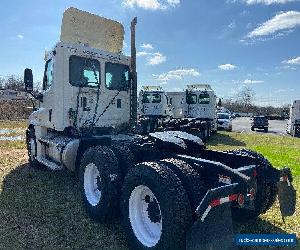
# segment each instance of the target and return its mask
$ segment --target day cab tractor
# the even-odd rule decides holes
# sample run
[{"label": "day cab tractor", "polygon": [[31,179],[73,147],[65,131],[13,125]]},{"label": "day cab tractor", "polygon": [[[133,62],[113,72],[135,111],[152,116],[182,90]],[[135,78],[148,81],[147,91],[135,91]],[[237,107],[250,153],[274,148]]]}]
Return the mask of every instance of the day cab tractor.
[{"label": "day cab tractor", "polygon": [[120,23],[81,11],[70,7],[64,14],[61,39],[47,55],[43,83],[43,90],[40,94],[33,93],[33,78],[31,69],[26,69],[24,75],[25,89],[38,100],[38,106],[30,117],[26,137],[30,165],[36,168],[46,167],[52,170],[69,169],[77,174],[83,202],[89,216],[97,222],[107,222],[121,214],[124,228],[131,249],[231,249],[233,242],[232,221],[247,221],[257,217],[271,207],[278,193],[282,216],[288,216],[294,214],[296,198],[292,183],[292,176],[288,167],[277,171],[261,154],[248,150],[242,150],[226,152],[207,150],[200,138],[181,131],[154,132],[146,136],[136,133],[137,109],[137,85],[135,35],[136,17],[131,24],[131,58],[121,54],[123,41],[124,29]]},{"label": "day cab tractor", "polygon": [[142,128],[143,134],[156,131],[164,128],[173,116],[171,103],[169,103],[169,99],[162,87],[158,86],[143,86],[139,94],[138,101],[138,120]]},{"label": "day cab tractor", "polygon": [[192,85],[187,85],[186,90],[169,92],[165,91],[159,86],[144,86],[139,95],[139,121],[143,129],[143,133],[158,131],[178,130],[196,135],[205,141],[211,136],[211,133],[217,131],[216,102],[216,96],[209,84],[194,84]]}]

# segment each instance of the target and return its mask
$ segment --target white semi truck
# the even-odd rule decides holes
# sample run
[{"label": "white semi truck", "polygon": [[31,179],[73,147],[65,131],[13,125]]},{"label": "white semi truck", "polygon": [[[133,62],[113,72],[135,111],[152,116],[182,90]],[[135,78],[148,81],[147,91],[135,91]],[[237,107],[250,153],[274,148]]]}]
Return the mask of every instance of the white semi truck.
[{"label": "white semi truck", "polygon": [[278,194],[282,216],[290,216],[295,212],[296,196],[292,184],[292,175],[288,168],[277,170],[261,155],[248,149],[231,152],[213,151],[205,148],[200,138],[180,131],[155,132],[145,136],[136,133],[137,107],[137,87],[135,33],[136,17],[131,24],[131,57],[126,57],[121,53],[122,49],[124,30],[120,23],[72,8],[64,13],[61,40],[54,47],[46,58],[43,86],[43,91],[39,94],[33,93],[33,76],[31,68],[25,69],[24,76],[25,89],[39,101],[38,107],[30,116],[26,137],[30,165],[38,169],[43,165],[50,170],[69,169],[77,174],[83,203],[89,216],[98,222],[108,222],[114,217],[121,216],[130,249],[232,249],[234,234],[232,228],[232,220],[245,221],[258,217],[272,206]]},{"label": "white semi truck", "polygon": [[138,108],[139,122],[141,123],[144,133],[156,131],[159,128],[163,127],[171,118],[173,116],[171,103],[169,103],[169,99],[165,92],[161,86],[143,86],[139,94],[138,104]]},{"label": "white semi truck", "polygon": [[209,138],[212,132],[217,131],[216,102],[216,96],[210,85],[206,84],[196,84],[192,85],[188,85],[185,91],[167,92],[160,87],[155,87],[145,86],[140,93],[139,103],[140,107],[139,112],[145,127],[148,127],[150,132],[157,129],[174,129],[188,132],[195,133],[205,140]]},{"label": "white semi truck", "polygon": [[176,92],[167,92],[167,96],[168,96],[173,107],[173,118],[178,119],[184,118],[188,118],[192,120],[204,121],[208,122],[210,131],[217,131],[217,121],[216,110],[217,106],[215,93],[209,84],[194,84],[192,85],[188,85],[185,91],[180,93]]},{"label": "white semi truck", "polygon": [[291,135],[295,137],[300,137],[300,100],[295,100],[291,106],[290,109],[290,117],[288,121],[287,130],[287,132]]}]

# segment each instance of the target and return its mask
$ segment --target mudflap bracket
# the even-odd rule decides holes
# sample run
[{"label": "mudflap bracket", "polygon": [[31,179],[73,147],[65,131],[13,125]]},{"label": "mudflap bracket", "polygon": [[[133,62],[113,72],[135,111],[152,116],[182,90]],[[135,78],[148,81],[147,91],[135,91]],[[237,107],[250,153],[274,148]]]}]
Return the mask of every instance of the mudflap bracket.
[{"label": "mudflap bracket", "polygon": [[231,202],[237,198],[236,192],[238,185],[237,183],[232,184],[209,190],[195,211],[199,217],[188,231],[186,237],[186,250],[212,250],[217,249],[228,250],[237,249],[234,245],[234,236],[231,211]]}]

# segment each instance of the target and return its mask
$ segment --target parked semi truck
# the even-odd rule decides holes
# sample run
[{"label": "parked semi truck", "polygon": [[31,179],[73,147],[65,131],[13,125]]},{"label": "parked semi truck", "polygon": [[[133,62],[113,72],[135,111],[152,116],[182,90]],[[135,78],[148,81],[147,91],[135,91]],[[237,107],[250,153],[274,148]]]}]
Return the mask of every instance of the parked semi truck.
[{"label": "parked semi truck", "polygon": [[169,99],[166,93],[161,86],[143,86],[139,94],[138,109],[139,121],[141,124],[144,134],[151,132],[157,131],[159,128],[163,128],[169,121],[173,116],[173,110],[172,106],[169,101]]},{"label": "parked semi truck", "polygon": [[184,132],[176,131],[155,132],[145,136],[136,134],[137,114],[137,83],[135,37],[136,17],[131,24],[131,58],[121,54],[123,41],[124,29],[120,23],[81,11],[71,7],[64,14],[61,38],[48,55],[46,61],[42,92],[38,94],[33,93],[33,76],[31,68],[25,69],[24,78],[26,91],[34,96],[39,102],[38,108],[30,115],[26,138],[30,165],[38,169],[43,166],[52,171],[66,169],[77,173],[83,203],[89,216],[96,221],[107,222],[121,214],[124,228],[130,249],[231,249],[233,239],[232,220],[245,221],[255,218],[269,209],[274,202],[278,193],[282,217],[294,214],[296,198],[292,183],[292,175],[288,168],[277,170],[261,155],[249,150],[242,150],[226,152],[209,150],[205,148],[200,138]]},{"label": "parked semi truck", "polygon": [[[153,87],[145,86],[143,90],[141,91],[139,100],[141,109],[139,111],[144,131],[151,132],[158,130],[179,130],[198,135],[205,140],[209,138],[212,132],[216,131],[217,127],[216,122],[217,122],[216,111],[216,97],[214,92],[208,84],[196,84],[192,85],[188,85],[185,91],[168,92],[163,91],[161,87]],[[152,97],[151,101],[147,97]]]},{"label": "parked semi truck", "polygon": [[300,137],[300,100],[295,100],[291,106],[290,109],[290,117],[288,121],[287,130],[287,132],[291,135],[295,137]]}]

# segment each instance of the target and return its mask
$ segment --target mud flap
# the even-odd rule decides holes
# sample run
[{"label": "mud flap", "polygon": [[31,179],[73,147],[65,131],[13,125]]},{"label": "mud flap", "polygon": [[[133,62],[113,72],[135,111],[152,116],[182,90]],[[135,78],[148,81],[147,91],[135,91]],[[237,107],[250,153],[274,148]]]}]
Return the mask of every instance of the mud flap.
[{"label": "mud flap", "polygon": [[219,249],[226,250],[238,249],[234,244],[234,235],[232,221],[231,212],[231,208],[230,203],[226,203],[221,206],[213,208],[207,216],[203,222],[202,222],[200,218],[195,222],[188,232],[186,238],[186,250],[217,250]]},{"label": "mud flap", "polygon": [[230,197],[234,197],[234,194],[239,184],[234,183],[213,189],[208,190],[202,201],[200,203],[195,212],[199,217],[187,233],[186,238],[186,249],[189,250],[195,249],[208,250],[220,249],[225,250],[237,249],[234,245],[234,235],[232,221]]},{"label": "mud flap", "polygon": [[277,184],[278,193],[278,197],[280,205],[280,209],[282,217],[291,216],[295,213],[296,203],[296,191],[293,186],[292,183],[292,176],[290,170],[291,169],[283,169],[281,173],[280,180]]}]

